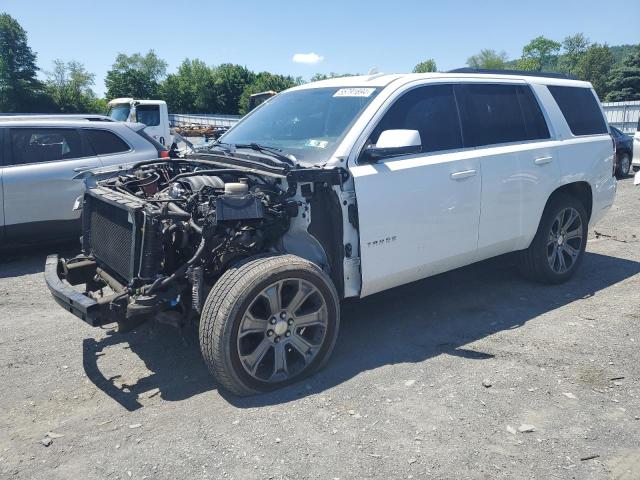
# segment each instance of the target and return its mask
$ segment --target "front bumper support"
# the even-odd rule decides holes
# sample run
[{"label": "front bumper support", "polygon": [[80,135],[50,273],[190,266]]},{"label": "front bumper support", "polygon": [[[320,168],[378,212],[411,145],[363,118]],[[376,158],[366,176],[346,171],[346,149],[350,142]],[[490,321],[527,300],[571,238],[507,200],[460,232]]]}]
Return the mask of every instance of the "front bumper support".
[{"label": "front bumper support", "polygon": [[106,318],[109,311],[109,304],[100,302],[91,298],[75,289],[64,278],[64,273],[65,269],[64,260],[60,259],[57,254],[47,256],[45,267],[45,281],[54,298],[58,304],[68,311],[92,326],[99,326],[105,323]]}]

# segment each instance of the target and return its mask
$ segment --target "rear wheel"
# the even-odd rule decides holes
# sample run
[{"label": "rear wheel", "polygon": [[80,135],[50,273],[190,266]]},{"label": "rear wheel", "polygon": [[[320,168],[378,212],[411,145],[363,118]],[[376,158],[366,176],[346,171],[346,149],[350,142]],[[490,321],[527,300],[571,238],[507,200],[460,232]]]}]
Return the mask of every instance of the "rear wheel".
[{"label": "rear wheel", "polygon": [[202,354],[210,370],[221,385],[236,395],[249,395],[278,388],[296,381],[314,372],[326,362],[334,348],[339,326],[339,303],[336,291],[327,275],[316,265],[299,257],[288,255],[252,258],[225,272],[212,289],[204,306],[199,329]]},{"label": "rear wheel", "polygon": [[583,205],[577,198],[564,194],[558,194],[551,199],[545,209],[535,237],[528,249],[523,251],[522,262],[522,271],[528,277],[539,282],[555,284],[566,281],[573,275],[583,259],[587,239],[588,227],[588,218]]},{"label": "rear wheel", "polygon": [[616,170],[616,177],[620,179],[628,176],[631,169],[631,156],[627,153],[621,153],[618,157],[617,165]]}]

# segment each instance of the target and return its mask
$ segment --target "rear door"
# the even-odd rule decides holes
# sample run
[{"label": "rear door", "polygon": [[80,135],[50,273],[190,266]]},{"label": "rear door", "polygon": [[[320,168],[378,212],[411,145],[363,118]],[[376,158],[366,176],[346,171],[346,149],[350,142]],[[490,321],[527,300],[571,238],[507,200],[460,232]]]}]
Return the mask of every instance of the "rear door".
[{"label": "rear door", "polygon": [[89,154],[77,128],[40,127],[10,127],[6,135],[7,146],[2,178],[4,201],[5,233],[8,240],[19,240],[23,238],[36,236],[59,237],[79,233],[79,220],[80,212],[72,211],[74,200],[84,192],[84,181],[72,179],[82,170],[101,167],[99,159]]},{"label": "rear door", "polygon": [[494,256],[527,247],[537,228],[545,203],[558,178],[557,142],[552,140],[544,115],[530,86],[523,82],[502,82],[490,83],[476,82],[456,86],[456,95],[460,108],[465,145],[474,148],[482,170],[481,214],[478,236],[478,260]]}]

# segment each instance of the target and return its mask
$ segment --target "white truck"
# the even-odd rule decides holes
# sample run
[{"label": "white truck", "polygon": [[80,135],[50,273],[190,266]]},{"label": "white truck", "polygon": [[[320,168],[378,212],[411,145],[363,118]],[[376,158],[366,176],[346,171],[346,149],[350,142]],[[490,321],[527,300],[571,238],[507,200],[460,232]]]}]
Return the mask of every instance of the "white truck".
[{"label": "white truck", "polygon": [[146,125],[144,131],[151,137],[169,149],[172,145],[174,140],[170,127],[167,105],[165,101],[159,100],[138,100],[131,98],[117,98],[110,101],[108,104],[109,109],[108,116],[117,121],[135,123],[141,123]]},{"label": "white truck", "polygon": [[48,258],[44,277],[55,299],[68,311],[94,326],[115,322],[124,330],[154,316],[179,324],[198,323],[202,356],[221,386],[242,396],[281,387],[309,375],[326,363],[335,344],[340,324],[340,300],[350,297],[362,297],[492,257],[517,251],[526,277],[552,285],[572,278],[584,258],[588,232],[612,205],[616,191],[613,141],[596,95],[589,83],[548,75],[450,72],[442,73],[363,76],[333,79],[295,87],[267,100],[239,122],[208,150],[180,159],[143,162],[100,181],[84,195],[83,253],[67,261],[54,254]]}]

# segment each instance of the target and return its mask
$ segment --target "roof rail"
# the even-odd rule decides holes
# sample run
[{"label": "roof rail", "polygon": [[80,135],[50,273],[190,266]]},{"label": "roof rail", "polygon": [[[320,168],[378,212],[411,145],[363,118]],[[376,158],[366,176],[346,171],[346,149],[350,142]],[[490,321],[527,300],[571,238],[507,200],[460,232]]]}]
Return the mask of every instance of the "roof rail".
[{"label": "roof rail", "polygon": [[483,69],[465,67],[451,70],[446,73],[459,73],[482,74],[509,75],[530,76],[537,77],[579,80],[576,76],[569,74],[550,72],[524,71],[516,70],[505,70]]}]

